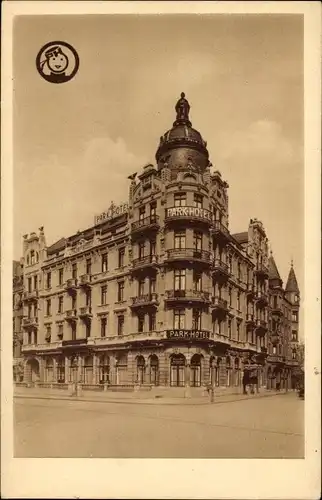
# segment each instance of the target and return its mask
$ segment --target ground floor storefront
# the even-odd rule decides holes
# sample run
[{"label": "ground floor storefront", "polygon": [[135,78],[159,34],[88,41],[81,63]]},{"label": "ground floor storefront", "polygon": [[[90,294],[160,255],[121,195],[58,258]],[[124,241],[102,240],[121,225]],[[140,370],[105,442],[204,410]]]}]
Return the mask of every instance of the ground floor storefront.
[{"label": "ground floor storefront", "polygon": [[264,357],[254,363],[254,353],[224,348],[220,346],[208,347],[202,347],[191,345],[120,349],[110,349],[41,353],[37,353],[24,359],[23,381],[29,383],[46,383],[69,384],[73,383],[86,385],[139,386],[194,387],[217,387],[228,388],[232,390],[242,387],[245,380],[244,373],[251,368],[254,375],[252,384],[257,387],[278,388],[278,383],[285,388],[285,376],[290,377],[290,373],[278,375],[267,367]]}]

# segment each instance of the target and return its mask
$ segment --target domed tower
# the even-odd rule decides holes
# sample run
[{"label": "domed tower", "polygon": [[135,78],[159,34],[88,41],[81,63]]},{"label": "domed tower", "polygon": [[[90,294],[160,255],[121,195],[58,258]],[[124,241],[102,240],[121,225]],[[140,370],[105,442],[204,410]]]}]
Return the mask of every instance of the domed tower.
[{"label": "domed tower", "polygon": [[285,290],[285,295],[287,299],[291,304],[292,312],[292,330],[291,335],[292,357],[296,361],[296,354],[299,338],[299,322],[300,300],[300,292],[292,261]]},{"label": "domed tower", "polygon": [[207,148],[207,144],[203,139],[201,135],[196,129],[192,128],[192,124],[189,118],[190,106],[183,92],[175,107],[176,118],[172,128],[165,133],[160,139],[160,143],[156,155],[156,159],[159,171],[166,165],[171,171],[171,178],[175,179],[179,170],[189,167],[203,172],[209,164],[209,156]]}]

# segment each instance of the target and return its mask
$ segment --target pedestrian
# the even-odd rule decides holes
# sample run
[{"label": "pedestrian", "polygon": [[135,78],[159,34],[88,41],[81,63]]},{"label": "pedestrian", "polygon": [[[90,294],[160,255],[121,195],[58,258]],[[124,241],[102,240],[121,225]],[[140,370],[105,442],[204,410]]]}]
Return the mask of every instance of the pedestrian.
[{"label": "pedestrian", "polygon": [[243,387],[243,394],[247,394],[247,387],[248,377],[246,376],[246,372],[244,372],[242,381]]}]

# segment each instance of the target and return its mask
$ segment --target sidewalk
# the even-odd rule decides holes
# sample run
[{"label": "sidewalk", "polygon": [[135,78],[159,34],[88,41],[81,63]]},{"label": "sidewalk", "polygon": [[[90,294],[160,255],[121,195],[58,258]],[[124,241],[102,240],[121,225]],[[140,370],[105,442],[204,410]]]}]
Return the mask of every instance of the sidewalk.
[{"label": "sidewalk", "polygon": [[138,404],[149,405],[188,405],[192,406],[201,405],[228,403],[234,402],[289,394],[283,391],[264,391],[257,394],[215,394],[213,403],[210,402],[210,397],[206,396],[197,398],[173,398],[169,397],[155,398],[140,398],[131,396],[125,397],[115,397],[101,393],[97,394],[93,393],[79,396],[73,396],[66,394],[51,393],[50,391],[42,389],[26,388],[19,388],[14,391],[14,398],[33,399],[58,400],[100,403]]}]

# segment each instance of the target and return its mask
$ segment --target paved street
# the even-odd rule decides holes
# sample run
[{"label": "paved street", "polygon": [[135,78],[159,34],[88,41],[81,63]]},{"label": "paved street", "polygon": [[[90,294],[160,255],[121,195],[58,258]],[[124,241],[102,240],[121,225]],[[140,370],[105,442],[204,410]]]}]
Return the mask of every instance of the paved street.
[{"label": "paved street", "polygon": [[20,398],[15,399],[15,457],[21,457],[142,458],[302,458],[304,454],[304,402],[293,393],[251,400],[222,402],[216,404],[188,406],[172,405],[152,405],[71,401]]}]

